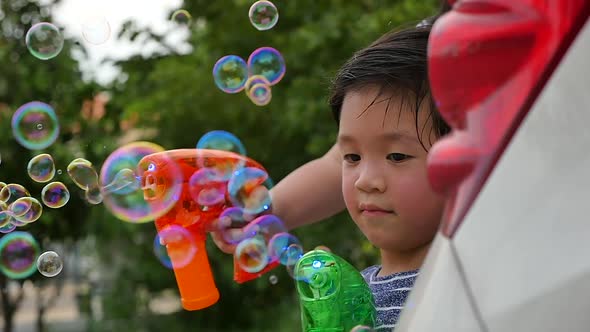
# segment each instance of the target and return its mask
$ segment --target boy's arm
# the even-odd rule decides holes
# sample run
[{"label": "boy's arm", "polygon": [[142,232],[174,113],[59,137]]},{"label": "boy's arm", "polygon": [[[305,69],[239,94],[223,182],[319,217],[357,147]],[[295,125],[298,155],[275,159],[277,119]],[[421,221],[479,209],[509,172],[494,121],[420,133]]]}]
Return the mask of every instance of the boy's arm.
[{"label": "boy's arm", "polygon": [[271,189],[272,207],[272,213],[282,219],[288,229],[292,229],[319,221],[334,215],[345,208],[341,186],[341,158],[337,147],[333,146],[324,156],[306,163],[292,172]]},{"label": "boy's arm", "polygon": [[[324,156],[306,163],[292,172],[271,189],[272,207],[271,213],[282,219],[285,225],[289,230],[327,218],[345,209],[341,186],[341,158],[337,147],[333,146]],[[224,240],[222,233],[226,231],[226,236],[239,239],[241,235],[241,229],[230,229],[231,220],[217,220],[215,228],[219,230],[211,233],[213,240],[220,249],[227,253],[233,253],[235,249],[235,244],[230,244]]]}]

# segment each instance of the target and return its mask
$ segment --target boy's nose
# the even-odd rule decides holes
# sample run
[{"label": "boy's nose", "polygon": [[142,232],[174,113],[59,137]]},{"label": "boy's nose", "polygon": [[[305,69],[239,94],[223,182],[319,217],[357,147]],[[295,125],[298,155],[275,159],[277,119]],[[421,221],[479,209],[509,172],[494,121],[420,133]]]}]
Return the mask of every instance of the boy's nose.
[{"label": "boy's nose", "polygon": [[385,177],[382,170],[378,166],[374,165],[362,165],[360,171],[359,175],[355,183],[355,188],[362,191],[367,192],[371,192],[375,191],[380,192],[384,192],[386,189],[386,184]]}]

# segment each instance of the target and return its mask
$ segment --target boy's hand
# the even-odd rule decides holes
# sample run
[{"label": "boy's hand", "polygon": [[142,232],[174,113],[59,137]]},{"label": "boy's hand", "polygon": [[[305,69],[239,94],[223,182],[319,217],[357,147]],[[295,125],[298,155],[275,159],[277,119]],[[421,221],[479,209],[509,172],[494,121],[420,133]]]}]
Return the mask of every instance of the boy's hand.
[{"label": "boy's hand", "polygon": [[234,254],[236,247],[240,240],[244,239],[244,235],[243,228],[247,225],[247,221],[246,223],[239,224],[231,220],[231,218],[225,216],[217,219],[212,223],[211,235],[214,242],[218,247],[222,251],[229,254]]}]

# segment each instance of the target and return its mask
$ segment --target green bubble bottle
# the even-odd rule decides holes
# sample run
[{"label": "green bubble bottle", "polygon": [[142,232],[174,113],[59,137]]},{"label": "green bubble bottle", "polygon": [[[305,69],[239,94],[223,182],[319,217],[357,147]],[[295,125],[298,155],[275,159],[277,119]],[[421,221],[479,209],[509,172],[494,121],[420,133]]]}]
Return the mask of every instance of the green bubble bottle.
[{"label": "green bubble bottle", "polygon": [[340,257],[330,252],[322,250],[312,250],[302,256],[295,266],[294,275],[300,302],[302,326],[303,332],[347,332],[358,325],[374,327],[376,314],[373,297],[369,287],[359,272],[351,265]]}]

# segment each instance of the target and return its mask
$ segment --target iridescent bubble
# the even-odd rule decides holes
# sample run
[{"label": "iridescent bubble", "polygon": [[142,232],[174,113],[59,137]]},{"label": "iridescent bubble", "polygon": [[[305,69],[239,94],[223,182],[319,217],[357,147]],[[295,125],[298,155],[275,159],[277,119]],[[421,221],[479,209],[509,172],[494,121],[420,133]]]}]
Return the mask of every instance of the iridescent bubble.
[{"label": "iridescent bubble", "polygon": [[183,268],[191,262],[197,251],[197,246],[195,238],[189,231],[182,227],[177,225],[168,225],[157,234],[154,240],[154,253],[161,263],[168,268]]},{"label": "iridescent bubble", "polygon": [[268,1],[257,1],[250,7],[249,14],[250,21],[255,28],[261,31],[272,29],[278,21],[279,16],[278,11],[276,7],[272,2]]},{"label": "iridescent bubble", "polygon": [[36,264],[37,269],[43,276],[48,277],[54,277],[58,275],[63,269],[63,262],[60,256],[56,252],[52,251],[48,251],[41,254],[38,258]]},{"label": "iridescent bubble", "polygon": [[61,182],[51,182],[42,189],[41,196],[42,201],[47,207],[52,208],[59,208],[64,206],[69,201],[70,195],[69,191],[65,185]]},{"label": "iridescent bubble", "polygon": [[258,237],[249,238],[242,241],[236,246],[235,253],[236,260],[239,266],[245,271],[251,273],[256,273],[261,271],[265,268],[269,261],[266,247],[263,238],[256,236]]},{"label": "iridescent bubble", "polygon": [[227,93],[236,93],[242,90],[248,77],[248,67],[245,61],[241,57],[234,55],[228,55],[219,59],[215,64],[213,70],[213,78],[218,88]]},{"label": "iridescent bubble", "polygon": [[247,94],[249,98],[255,105],[260,106],[264,106],[269,104],[272,98],[271,86],[260,83],[256,83],[258,84],[253,85],[248,94]]},{"label": "iridescent bubble", "polygon": [[207,167],[215,169],[220,173],[225,181],[229,180],[234,172],[245,165],[245,160],[237,160],[229,158],[222,158],[216,161],[214,164],[206,165],[208,158],[201,156],[199,150],[204,149],[219,150],[233,152],[245,156],[246,152],[245,148],[241,141],[234,135],[226,131],[220,130],[214,130],[203,135],[199,140],[196,146],[197,150],[197,165],[200,167]]},{"label": "iridescent bubble", "polygon": [[15,184],[11,183],[3,187],[0,191],[0,201],[2,201],[8,205],[12,204],[14,202],[18,199],[24,197],[30,197],[30,194],[26,188],[19,184]]},{"label": "iridescent bubble", "polygon": [[136,170],[137,178],[141,180],[141,186],[131,186],[119,191],[104,193],[104,205],[118,218],[125,221],[138,223],[152,221],[168,212],[176,203],[179,199],[182,188],[182,171],[178,165],[164,150],[161,146],[147,142],[136,142],[125,145],[116,150],[105,160],[100,173],[100,184],[103,189],[113,182],[121,170],[126,169]]},{"label": "iridescent bubble", "polygon": [[245,91],[248,96],[249,92],[252,87],[256,84],[262,84],[270,86],[271,85],[269,81],[265,76],[261,75],[254,75],[249,77],[245,84]]},{"label": "iridescent bubble", "polygon": [[171,16],[171,20],[178,24],[183,25],[187,25],[191,22],[192,18],[192,17],[188,11],[183,9],[179,9],[179,10],[174,11],[172,15]]},{"label": "iridescent bubble", "polygon": [[55,172],[55,168],[54,161],[51,155],[47,154],[41,154],[32,158],[29,162],[27,167],[27,171],[32,180],[40,183],[44,183],[49,181],[54,178]]},{"label": "iridescent bubble", "polygon": [[109,23],[105,17],[101,16],[93,16],[86,19],[85,20],[82,25],[82,35],[85,40],[90,43],[95,45],[99,45],[104,43],[110,38],[111,32],[111,28]]},{"label": "iridescent bubble", "polygon": [[262,236],[265,242],[267,242],[276,234],[284,232],[288,232],[284,224],[277,216],[270,214],[259,217],[250,222],[243,230],[243,234],[244,238],[250,238],[258,236]]},{"label": "iridescent bubble", "polygon": [[263,170],[253,167],[245,167],[235,171],[227,184],[230,201],[234,206],[242,208],[246,214],[256,215],[261,213],[270,209],[271,201],[269,190],[264,185],[269,175]]},{"label": "iridescent bubble", "polygon": [[85,198],[88,203],[94,205],[100,204],[103,200],[103,196],[99,187],[98,186],[94,186],[89,188],[85,191]]},{"label": "iridescent bubble", "polygon": [[297,251],[298,247],[292,245],[296,244],[300,247],[301,245],[298,239],[294,236],[286,232],[282,232],[274,235],[270,240],[268,244],[268,250],[270,258],[274,261],[279,261],[283,265],[287,265],[291,263],[301,257],[302,252]]},{"label": "iridescent bubble", "polygon": [[27,149],[38,150],[46,148],[53,144],[59,135],[59,125],[57,117],[54,110],[50,105],[41,102],[35,101],[24,104],[13,114],[11,123],[13,134],[18,143]]},{"label": "iridescent bubble", "polygon": [[24,224],[31,223],[37,221],[41,217],[43,209],[41,204],[36,198],[30,197],[24,197],[20,198],[11,205],[13,206],[22,201],[24,206],[28,205],[29,206],[25,213],[20,215],[14,214],[14,221],[11,222],[18,226],[23,226]]},{"label": "iridescent bubble", "polygon": [[[4,234],[9,233],[16,229],[16,225],[10,222],[9,222],[0,227],[0,233]],[[2,213],[5,212],[5,211],[1,212],[0,213],[0,218],[2,218]]]},{"label": "iridescent bubble", "polygon": [[64,43],[64,39],[59,29],[53,24],[45,22],[41,22],[34,25],[29,29],[25,37],[26,44],[29,51],[32,55],[41,60],[47,60],[56,57],[62,50]]},{"label": "iridescent bubble", "polygon": [[85,191],[85,198],[88,203],[95,205],[100,203],[104,200],[99,185],[97,172],[90,161],[82,158],[78,158],[69,163],[67,170],[68,174],[74,183],[80,188]]},{"label": "iridescent bubble", "polygon": [[271,86],[277,84],[283,77],[286,71],[286,67],[284,59],[280,52],[273,48],[269,47],[261,47],[252,52],[248,59],[247,66],[249,76],[260,75],[264,76],[267,78]]},{"label": "iridescent bubble", "polygon": [[137,190],[141,188],[141,184],[140,177],[135,174],[134,170],[126,168],[119,170],[115,176],[112,182],[104,187],[102,191],[105,194],[115,193],[120,194],[125,194],[130,193]]},{"label": "iridescent bubble", "polygon": [[2,201],[0,201],[0,229],[4,227],[9,225],[13,219],[13,216],[10,210],[8,209],[8,205]]},{"label": "iridescent bubble", "polygon": [[201,137],[197,143],[196,148],[199,149],[210,149],[217,150],[230,151],[242,155],[246,155],[246,151],[244,146],[238,137],[229,132],[221,130],[215,130],[207,133]]},{"label": "iridescent bubble", "polygon": [[227,186],[222,174],[217,169],[205,167],[199,169],[193,174],[189,180],[189,189],[191,196],[196,203],[202,206],[211,207],[218,205],[223,206],[225,203],[225,195]]},{"label": "iridescent bubble", "polygon": [[276,275],[272,275],[269,277],[269,281],[272,285],[276,285],[278,282],[278,277]]},{"label": "iridescent bubble", "polygon": [[363,325],[358,325],[354,327],[349,331],[352,332],[370,332],[374,331],[371,327]]},{"label": "iridescent bubble", "polygon": [[21,279],[26,278],[33,274],[36,270],[35,261],[39,254],[39,247],[36,241],[30,233],[17,231],[6,235],[0,238],[0,271],[8,277],[12,279]]},{"label": "iridescent bubble", "polygon": [[31,206],[31,200],[29,200],[33,197],[24,197],[16,200],[16,201],[9,205],[9,210],[15,218],[16,217],[20,217],[26,214],[29,210]]},{"label": "iridescent bubble", "polygon": [[219,219],[225,218],[229,218],[230,222],[230,227],[222,230],[221,234],[225,241],[229,243],[236,244],[244,238],[237,239],[231,235],[231,228],[239,228],[244,226],[248,224],[253,218],[253,216],[244,213],[242,209],[238,207],[228,207],[219,215]]},{"label": "iridescent bubble", "polygon": [[98,186],[98,175],[91,162],[85,159],[81,158],[77,158],[70,163],[67,168],[67,172],[72,180],[80,189],[85,190],[89,188],[93,188]]},{"label": "iridescent bubble", "polygon": [[289,246],[285,255],[287,258],[287,262],[285,266],[288,273],[293,279],[298,280],[308,281],[306,276],[302,275],[297,275],[297,272],[295,270],[297,263],[302,257],[304,252],[302,246],[296,243]]}]

